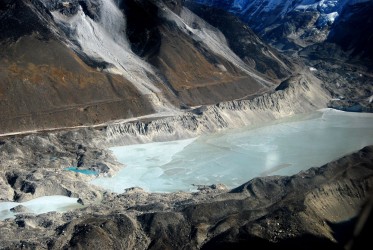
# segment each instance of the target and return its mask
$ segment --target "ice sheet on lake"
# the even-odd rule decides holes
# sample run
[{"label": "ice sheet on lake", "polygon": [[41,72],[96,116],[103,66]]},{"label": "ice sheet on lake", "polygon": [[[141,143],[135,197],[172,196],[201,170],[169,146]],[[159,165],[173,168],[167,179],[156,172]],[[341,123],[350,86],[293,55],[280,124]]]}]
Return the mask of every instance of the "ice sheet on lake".
[{"label": "ice sheet on lake", "polygon": [[25,202],[21,203],[13,202],[0,202],[0,221],[5,219],[14,217],[18,213],[13,213],[10,209],[19,205],[22,205],[28,209],[30,213],[39,214],[45,213],[53,211],[62,212],[72,209],[76,208],[83,207],[81,204],[77,203],[78,198],[73,198],[65,196],[56,195],[54,196],[45,196],[41,197]]},{"label": "ice sheet on lake", "polygon": [[[146,190],[155,192],[158,186],[168,186],[169,180],[164,180],[159,176],[163,176],[166,169],[160,166],[165,166],[174,160],[174,157],[186,147],[197,139],[194,138],[185,140],[144,144],[134,145],[123,147],[113,147],[111,149],[119,161],[127,166],[115,176],[109,179],[107,178],[98,178],[92,181],[93,184],[121,193],[126,188],[137,186],[140,186]],[[170,182],[170,186],[174,184]]]},{"label": "ice sheet on lake", "polygon": [[297,117],[275,122],[273,124],[258,128],[246,128],[238,130],[230,130],[223,133],[200,137],[195,139],[171,142],[155,143],[111,148],[119,160],[127,166],[113,178],[100,178],[93,181],[93,183],[116,192],[123,192],[124,188],[138,186],[150,191],[158,192],[189,191],[194,189],[193,184],[206,184],[223,183],[230,187],[242,184],[255,177],[266,175],[291,175],[311,167],[317,167],[373,143],[373,114],[351,113],[327,109],[309,115]]}]

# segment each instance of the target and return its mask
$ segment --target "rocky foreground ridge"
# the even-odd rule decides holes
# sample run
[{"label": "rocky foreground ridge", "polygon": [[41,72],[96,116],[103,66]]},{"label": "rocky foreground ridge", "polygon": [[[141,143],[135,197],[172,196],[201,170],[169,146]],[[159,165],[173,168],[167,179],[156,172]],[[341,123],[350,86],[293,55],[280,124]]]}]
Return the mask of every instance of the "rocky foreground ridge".
[{"label": "rocky foreground ridge", "polygon": [[[137,188],[129,189],[123,194],[104,193],[100,203],[90,205],[85,208],[61,214],[54,212],[36,216],[25,214],[16,216],[15,220],[10,219],[0,222],[0,249],[64,249],[68,248],[77,249],[87,248],[106,249],[243,249],[250,247],[259,246],[271,249],[285,248],[296,249],[314,249],[321,246],[331,249],[342,249],[347,246],[358,249],[364,238],[368,224],[364,223],[369,214],[364,214],[365,219],[360,221],[358,215],[365,201],[372,195],[373,185],[373,147],[371,146],[319,168],[312,168],[290,177],[281,177],[277,176],[256,178],[232,190],[225,190],[223,186],[200,187],[200,193],[177,193],[165,194],[147,193]],[[358,237],[353,237],[353,230],[357,220],[359,225]]]}]

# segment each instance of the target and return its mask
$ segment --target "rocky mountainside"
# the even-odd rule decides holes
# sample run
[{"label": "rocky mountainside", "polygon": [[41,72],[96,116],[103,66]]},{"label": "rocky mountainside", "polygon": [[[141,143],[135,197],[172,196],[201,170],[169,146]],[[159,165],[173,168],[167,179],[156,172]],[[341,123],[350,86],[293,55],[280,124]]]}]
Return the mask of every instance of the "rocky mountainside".
[{"label": "rocky mountainside", "polygon": [[22,205],[1,211],[16,213],[14,218],[0,221],[0,249],[215,249],[245,249],[256,246],[272,249],[314,249],[318,247],[334,249],[360,249],[371,229],[373,189],[373,150],[372,145],[319,168],[312,168],[292,176],[273,176],[254,179],[232,190],[227,190],[224,185],[198,186],[199,193],[148,193],[138,188],[130,188],[120,195],[89,184],[94,177],[65,170],[71,166],[81,171],[109,177],[123,167],[108,148],[112,146],[189,138],[230,128],[238,128],[314,111],[328,106],[348,111],[373,112],[372,27],[373,0],[229,0],[0,0],[0,202],[24,202],[51,195],[75,197],[83,208],[63,213],[32,214]]},{"label": "rocky mountainside", "polygon": [[[315,68],[319,60],[364,65],[365,69],[341,66],[337,73],[347,87],[338,87],[329,76],[329,69],[319,75],[335,99],[347,98],[343,103],[334,103],[329,105],[341,109],[372,110],[369,99],[372,94],[372,86],[349,80],[355,71],[363,72],[367,82],[371,82],[371,76],[364,73],[370,69],[372,52],[371,14],[372,1],[192,1],[130,0],[114,1],[92,0],[76,1],[17,0],[13,1],[3,0],[0,7],[0,19],[3,24],[0,28],[0,109],[4,117],[0,120],[1,134],[32,130],[52,129],[105,123],[109,121],[153,114],[172,115],[190,107],[243,98],[249,99],[273,90],[283,81],[299,73],[302,63],[297,54],[290,59],[266,44],[256,34],[260,34],[264,40],[284,50],[304,48],[299,53],[305,62]],[[356,84],[364,86],[364,91],[356,92]],[[321,21],[334,15],[335,21],[325,22]],[[306,22],[305,14],[311,21]],[[358,25],[361,29],[350,28]]]},{"label": "rocky mountainside", "polygon": [[348,111],[360,111],[371,112],[373,108],[372,104],[373,86],[372,82],[373,62],[373,20],[371,14],[373,10],[373,1],[361,0],[310,0],[282,1],[260,0],[248,1],[186,0],[186,4],[191,10],[217,25],[218,18],[228,11],[247,24],[265,41],[279,49],[284,53],[291,54],[292,60],[302,59],[323,82],[324,86],[334,98],[327,106]]},{"label": "rocky mountainside", "polygon": [[173,193],[169,194],[147,193],[138,188],[127,189],[123,194],[104,193],[100,203],[91,204],[85,208],[61,214],[55,212],[34,216],[26,213],[17,215],[15,220],[0,221],[0,248],[5,249],[68,249],[96,248],[103,249],[245,249],[251,247],[264,247],[268,249],[314,249],[318,247],[333,249],[358,249],[368,240],[371,218],[371,202],[365,205],[365,209],[359,212],[361,207],[372,192],[373,184],[373,147],[366,147],[360,151],[318,168],[312,168],[290,177],[273,176],[254,179],[230,191],[219,185],[200,187],[200,192],[192,193]]},{"label": "rocky mountainside", "polygon": [[[340,33],[342,28],[347,35],[359,40],[361,39],[352,35],[358,33],[371,39],[371,32],[367,33],[368,27],[372,28],[371,18],[369,14],[371,11],[372,1],[368,0],[290,0],[283,1],[271,0],[234,0],[230,1],[216,0],[186,0],[191,4],[196,3],[202,5],[227,10],[241,18],[244,22],[248,23],[251,28],[268,42],[282,49],[287,49],[303,47],[328,40],[340,43],[349,43],[349,41],[342,41],[341,34],[337,35],[332,33]],[[357,19],[362,20],[364,15],[367,19],[362,22],[358,29],[350,29],[346,23],[356,23]],[[360,43],[364,43],[364,38]]]},{"label": "rocky mountainside", "polygon": [[332,58],[338,60],[346,60],[350,63],[368,66],[367,70],[371,72],[373,71],[373,47],[372,43],[373,39],[373,18],[371,14],[373,10],[373,1],[351,1],[351,3],[342,9],[339,15],[331,29],[327,38],[323,44],[316,44],[306,49],[306,53],[311,50],[313,52],[312,57],[327,58]]},{"label": "rocky mountainside", "polygon": [[[231,46],[223,32],[208,23],[183,6],[181,1],[150,1],[128,0],[119,1],[89,0],[52,1],[42,0],[19,0],[13,1],[3,0],[0,7],[0,56],[0,109],[3,116],[0,122],[1,133],[102,123],[108,121],[162,112],[173,114],[182,108],[204,104],[213,104],[223,101],[253,96],[270,91],[295,71],[295,65],[260,40],[248,27],[241,23],[247,31]],[[233,27],[237,21],[228,16],[223,21]],[[237,50],[248,46],[260,48],[255,50],[255,55],[248,49]]]}]

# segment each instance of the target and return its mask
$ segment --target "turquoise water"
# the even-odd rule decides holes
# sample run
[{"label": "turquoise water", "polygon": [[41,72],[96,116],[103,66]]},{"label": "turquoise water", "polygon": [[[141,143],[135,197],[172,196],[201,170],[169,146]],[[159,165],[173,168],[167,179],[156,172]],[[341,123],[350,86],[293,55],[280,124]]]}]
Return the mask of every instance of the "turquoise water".
[{"label": "turquoise water", "polygon": [[355,113],[349,113],[327,109],[313,114],[294,117],[256,128],[247,128],[236,130],[228,130],[223,133],[204,136],[192,139],[177,141],[124,146],[111,148],[118,160],[126,165],[117,175],[111,178],[97,178],[91,182],[120,194],[126,188],[136,186],[141,187],[148,191],[156,192],[191,191],[196,188],[191,184],[211,184],[222,183],[232,188],[242,184],[255,177],[271,175],[291,175],[312,167],[317,167],[369,145],[373,144],[373,114]]},{"label": "turquoise water", "polygon": [[69,168],[65,168],[64,170],[71,171],[84,174],[89,175],[97,175],[98,173],[96,171],[84,169],[79,169],[76,167],[67,167]]}]

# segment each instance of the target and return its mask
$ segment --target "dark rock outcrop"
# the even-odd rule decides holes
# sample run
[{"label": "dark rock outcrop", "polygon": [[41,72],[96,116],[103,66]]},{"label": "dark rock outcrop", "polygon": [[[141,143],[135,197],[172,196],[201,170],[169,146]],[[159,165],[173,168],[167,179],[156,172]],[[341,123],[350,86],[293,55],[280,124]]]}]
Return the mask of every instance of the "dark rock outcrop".
[{"label": "dark rock outcrop", "polygon": [[22,205],[18,205],[18,206],[12,208],[9,210],[15,213],[25,213],[29,212],[28,208]]},{"label": "dark rock outcrop", "polygon": [[123,9],[126,17],[127,25],[127,31],[126,29],[127,36],[131,44],[132,51],[141,57],[145,57],[148,58],[153,56],[159,51],[161,44],[161,36],[159,28],[160,22],[158,15],[158,7],[150,1],[140,1],[126,0],[122,2],[121,6]]},{"label": "dark rock outcrop", "polygon": [[339,45],[343,51],[347,51],[355,62],[360,61],[365,62],[370,61],[371,70],[373,70],[373,18],[371,14],[373,11],[373,1],[366,1],[359,4],[356,4],[344,9],[341,13],[337,21],[334,25],[328,37],[327,42]]}]

